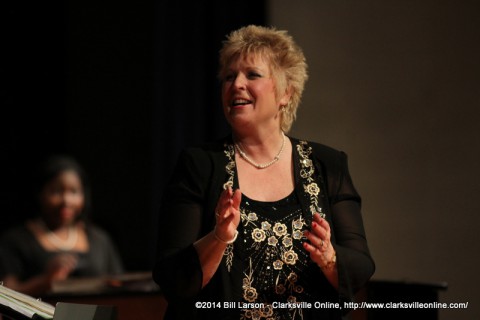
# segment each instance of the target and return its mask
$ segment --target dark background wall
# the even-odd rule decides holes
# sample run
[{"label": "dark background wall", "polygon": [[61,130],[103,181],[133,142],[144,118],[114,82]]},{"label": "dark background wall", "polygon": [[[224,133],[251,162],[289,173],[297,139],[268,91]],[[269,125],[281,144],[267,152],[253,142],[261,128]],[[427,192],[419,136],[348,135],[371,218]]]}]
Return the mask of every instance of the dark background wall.
[{"label": "dark background wall", "polygon": [[55,150],[65,151],[67,138],[66,133],[67,127],[65,102],[66,96],[66,56],[64,11],[62,7],[58,8],[53,5],[33,5],[28,8],[13,4],[2,4],[1,15],[2,54],[0,75],[2,80],[0,88],[2,147],[2,158],[4,166],[2,173],[2,230],[27,215],[24,203],[27,196],[31,167],[44,155]]},{"label": "dark background wall", "polygon": [[[4,216],[13,224],[37,213],[27,212],[31,200],[28,191],[32,170],[39,161],[52,153],[67,153],[75,156],[88,172],[93,188],[93,205],[92,220],[107,230],[118,244],[128,269],[146,268],[152,243],[150,226],[151,204],[151,132],[153,45],[152,41],[154,12],[146,6],[122,7],[119,3],[113,7],[98,3],[86,5],[72,2],[67,4],[11,4],[3,11],[7,40],[2,49],[9,57],[1,63],[8,71],[2,74],[8,86],[2,89],[3,119],[7,132],[8,159],[6,191],[2,193]],[[140,246],[142,250],[133,249]]]},{"label": "dark background wall", "polygon": [[2,4],[1,12],[2,34],[2,52],[0,102],[2,106],[2,157],[5,161],[1,196],[2,216],[1,231],[35,214],[27,211],[31,200],[28,190],[33,167],[45,157],[54,153],[68,153],[77,158],[89,174],[93,190],[93,210],[91,219],[110,233],[117,243],[128,270],[149,270],[153,262],[156,242],[156,226],[162,190],[171,172],[179,151],[185,146],[220,137],[229,132],[221,112],[218,82],[216,78],[218,51],[225,34],[247,23],[264,24],[266,14],[264,1],[210,1],[206,2],[152,1],[111,5],[103,2],[85,4],[79,1],[56,4],[34,3],[30,4],[14,3]]}]

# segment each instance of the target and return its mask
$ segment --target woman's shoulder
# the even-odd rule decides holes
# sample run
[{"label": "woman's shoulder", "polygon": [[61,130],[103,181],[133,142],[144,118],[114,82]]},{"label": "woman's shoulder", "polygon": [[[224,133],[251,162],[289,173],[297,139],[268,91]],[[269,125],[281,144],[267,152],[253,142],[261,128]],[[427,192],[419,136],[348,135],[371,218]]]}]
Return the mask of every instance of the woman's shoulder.
[{"label": "woman's shoulder", "polygon": [[344,151],[335,148],[321,143],[310,141],[304,140],[312,151],[312,156],[314,160],[322,169],[328,176],[333,177],[341,178],[347,171],[348,173],[347,155]]},{"label": "woman's shoulder", "polygon": [[182,152],[188,154],[195,156],[205,156],[219,154],[223,154],[225,148],[225,144],[230,141],[228,137],[225,137],[214,141],[206,142],[184,148]]},{"label": "woman's shoulder", "polygon": [[33,238],[33,235],[28,228],[25,222],[21,224],[15,225],[9,228],[2,234],[0,238],[2,243],[7,242],[11,242],[9,241],[15,242],[29,238]]},{"label": "woman's shoulder", "polygon": [[87,223],[89,224],[85,224],[85,232],[86,232],[88,236],[90,241],[107,242],[107,243],[111,241],[111,237],[109,233],[106,230],[99,226],[91,223]]},{"label": "woman's shoulder", "polygon": [[225,145],[230,140],[227,138],[223,138],[212,142],[207,142],[193,146],[186,147],[180,153],[178,162],[181,164],[186,165],[190,167],[199,167],[205,169],[211,166],[215,166],[216,164],[225,162],[226,160],[224,150],[225,152]]},{"label": "woman's shoulder", "polygon": [[345,152],[330,146],[321,143],[308,140],[301,139],[295,138],[291,138],[294,143],[304,142],[313,149],[312,150],[315,157],[321,160],[326,161],[332,160],[337,161],[345,156]]}]

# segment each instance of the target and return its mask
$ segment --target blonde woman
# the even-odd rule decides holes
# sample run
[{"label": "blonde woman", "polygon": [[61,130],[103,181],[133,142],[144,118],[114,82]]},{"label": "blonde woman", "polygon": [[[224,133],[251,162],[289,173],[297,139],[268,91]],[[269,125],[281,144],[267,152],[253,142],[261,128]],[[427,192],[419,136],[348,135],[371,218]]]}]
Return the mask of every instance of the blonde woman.
[{"label": "blonde woman", "polygon": [[221,141],[196,148],[189,148],[181,154],[176,170],[166,191],[162,207],[158,259],[153,276],[164,292],[169,304],[166,319],[341,319],[343,301],[351,301],[356,290],[366,283],[374,271],[374,263],[369,253],[360,210],[360,198],[351,181],[345,153],[317,143],[302,141],[287,135],[294,120],[307,76],[307,67],[303,53],[286,31],[251,25],[232,32],[227,38],[220,53],[223,110],[233,133]]}]

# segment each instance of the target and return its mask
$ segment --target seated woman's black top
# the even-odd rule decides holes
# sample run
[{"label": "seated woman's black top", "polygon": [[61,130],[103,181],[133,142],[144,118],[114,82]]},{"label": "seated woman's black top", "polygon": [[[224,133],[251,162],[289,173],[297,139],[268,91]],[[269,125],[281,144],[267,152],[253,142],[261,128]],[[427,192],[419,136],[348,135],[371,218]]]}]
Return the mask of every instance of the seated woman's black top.
[{"label": "seated woman's black top", "polygon": [[[6,275],[15,275],[19,280],[24,281],[34,276],[44,273],[48,262],[56,255],[62,253],[61,251],[48,251],[43,248],[37,240],[32,232],[24,225],[10,229],[1,239],[0,242],[0,278]],[[68,251],[77,256],[78,260],[75,270],[71,273],[70,277],[91,277],[107,275],[119,274],[124,271],[122,262],[116,247],[113,243],[108,235],[104,230],[90,224],[86,229],[86,233],[89,244],[89,250],[85,252]]]}]

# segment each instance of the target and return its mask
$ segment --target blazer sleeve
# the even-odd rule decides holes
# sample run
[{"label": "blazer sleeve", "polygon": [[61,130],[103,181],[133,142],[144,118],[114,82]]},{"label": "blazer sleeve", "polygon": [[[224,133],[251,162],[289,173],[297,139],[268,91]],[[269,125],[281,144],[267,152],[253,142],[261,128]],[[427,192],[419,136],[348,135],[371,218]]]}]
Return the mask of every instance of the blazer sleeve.
[{"label": "blazer sleeve", "polygon": [[172,301],[192,298],[200,292],[202,284],[202,271],[198,256],[193,244],[201,236],[205,197],[206,190],[212,169],[212,165],[207,154],[199,149],[191,149],[182,151],[171,179],[165,190],[160,211],[156,262],[153,271],[153,277],[163,292],[167,300]]},{"label": "blazer sleeve", "polygon": [[334,238],[332,242],[337,254],[337,263],[339,282],[339,293],[341,301],[352,301],[355,293],[366,284],[373,274],[375,270],[375,265],[369,251],[361,211],[361,199],[354,186],[349,171],[347,162],[347,156],[344,152],[334,151],[333,157],[328,157],[326,174],[329,193],[329,199],[332,231]]}]

